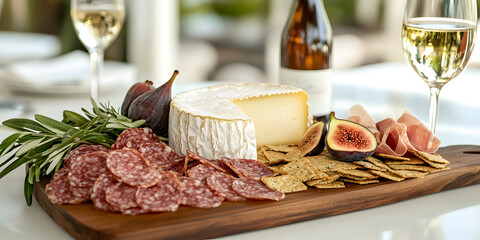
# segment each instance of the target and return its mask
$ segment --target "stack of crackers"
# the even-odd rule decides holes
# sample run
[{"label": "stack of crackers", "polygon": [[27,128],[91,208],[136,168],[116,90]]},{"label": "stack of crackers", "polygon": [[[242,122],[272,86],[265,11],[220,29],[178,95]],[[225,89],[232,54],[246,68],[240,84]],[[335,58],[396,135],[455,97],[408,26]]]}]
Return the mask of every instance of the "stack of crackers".
[{"label": "stack of crackers", "polygon": [[325,150],[320,155],[314,156],[301,156],[300,152],[296,146],[276,145],[267,145],[258,149],[257,154],[257,159],[274,171],[274,176],[261,178],[262,182],[271,188],[286,193],[304,191],[308,189],[308,186],[321,189],[336,188],[345,188],[345,183],[364,184],[369,184],[378,183],[383,179],[397,181],[402,181],[409,178],[422,178],[427,174],[450,169],[449,162],[439,155],[418,151],[409,151],[409,155],[413,157],[402,157],[384,154],[380,154],[369,157],[362,161],[348,162],[336,160]]}]

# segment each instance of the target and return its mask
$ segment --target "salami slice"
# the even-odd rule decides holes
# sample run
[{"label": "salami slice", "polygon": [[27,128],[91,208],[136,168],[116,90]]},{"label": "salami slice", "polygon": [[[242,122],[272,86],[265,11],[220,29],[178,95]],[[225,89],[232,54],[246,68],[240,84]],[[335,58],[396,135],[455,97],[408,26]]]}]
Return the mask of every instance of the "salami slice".
[{"label": "salami slice", "polygon": [[200,164],[193,167],[186,172],[186,176],[191,178],[196,179],[204,183],[206,183],[206,179],[212,174],[216,172],[216,169],[210,166],[204,164]]},{"label": "salami slice", "polygon": [[105,200],[105,190],[109,187],[114,185],[118,183],[114,177],[110,172],[106,172],[99,176],[92,188],[92,192],[90,196],[91,199],[95,208],[113,212],[117,211],[121,211],[120,210],[116,208]]},{"label": "salami slice", "polygon": [[243,201],[247,200],[246,198],[240,195],[236,192],[233,190],[232,185],[236,178],[235,178],[230,175],[224,173],[218,172],[214,172],[216,173],[211,174],[206,180],[207,185],[218,195],[221,196],[230,201]]},{"label": "salami slice", "polygon": [[91,191],[91,187],[80,187],[72,186],[70,183],[69,190],[74,196],[79,197],[84,197],[89,198]]},{"label": "salami slice", "polygon": [[119,149],[111,151],[106,161],[107,167],[114,176],[120,181],[135,187],[149,187],[157,184],[160,179],[160,175],[159,172],[152,168],[139,152],[135,150],[126,148],[124,149]]},{"label": "salami slice", "polygon": [[139,144],[138,150],[147,161],[151,164],[154,169],[161,170],[167,170],[172,167],[175,162],[175,160],[178,156],[169,146],[164,143],[160,141],[149,141]]},{"label": "salami slice", "polygon": [[69,152],[65,160],[64,161],[64,167],[69,167],[75,160],[78,156],[89,153],[98,151],[102,151],[107,152],[111,150],[107,147],[102,145],[95,144],[91,145],[85,144],[77,147]]},{"label": "salami slice", "polygon": [[231,159],[226,157],[222,157],[222,161],[234,171],[238,176],[250,178],[255,180],[259,180],[263,177],[269,176],[273,176],[273,171],[267,167],[257,160],[253,159]]},{"label": "salami slice", "polygon": [[53,178],[46,186],[45,191],[47,196],[52,203],[61,205],[62,204],[79,204],[88,200],[88,197],[77,197],[72,194],[69,190],[70,185],[67,178],[69,170],[70,169],[65,167],[60,169],[55,173]]},{"label": "salami slice", "polygon": [[128,185],[124,183],[119,182],[105,189],[105,199],[107,203],[111,204],[115,208],[120,210],[120,212],[124,211],[130,208],[138,207],[136,200],[135,194],[136,194],[138,188],[133,186]]},{"label": "salami slice", "polygon": [[277,201],[281,200],[285,198],[285,194],[282,192],[273,190],[269,188],[261,182],[248,178],[240,178],[233,181],[232,186],[233,190],[242,196],[249,199],[260,200],[273,200]]},{"label": "salami slice", "polygon": [[220,206],[224,199],[224,198],[217,195],[205,184],[198,180],[192,178],[186,177],[180,177],[179,179],[182,185],[182,199],[181,203],[184,205],[189,206],[201,208],[214,208]]},{"label": "salami slice", "polygon": [[200,156],[189,150],[187,150],[187,154],[190,158],[198,161],[206,165],[208,165],[214,168],[218,171],[227,173],[233,176],[236,174],[232,172],[232,171],[228,166],[224,164],[222,160],[210,160]]},{"label": "salami slice", "polygon": [[145,142],[152,141],[160,141],[159,139],[153,132],[150,128],[130,128],[125,130],[117,137],[116,141],[112,146],[112,150],[127,148],[138,149],[139,145]]},{"label": "salami slice", "polygon": [[106,165],[106,160],[109,154],[105,152],[101,151],[97,151],[81,155],[77,157],[75,161],[71,165],[70,170],[68,174],[68,179],[71,186],[79,188],[90,188],[99,176],[103,173],[108,172]]},{"label": "salami slice", "polygon": [[153,212],[157,212],[176,211],[180,205],[181,199],[181,185],[174,173],[162,171],[160,174],[160,182],[154,186],[147,188],[139,188],[136,194],[136,199],[139,206],[144,210]]},{"label": "salami slice", "polygon": [[187,156],[179,156],[179,157],[175,159],[175,162],[169,170],[170,171],[176,175],[178,176],[182,176],[185,174],[188,164],[189,160]]}]

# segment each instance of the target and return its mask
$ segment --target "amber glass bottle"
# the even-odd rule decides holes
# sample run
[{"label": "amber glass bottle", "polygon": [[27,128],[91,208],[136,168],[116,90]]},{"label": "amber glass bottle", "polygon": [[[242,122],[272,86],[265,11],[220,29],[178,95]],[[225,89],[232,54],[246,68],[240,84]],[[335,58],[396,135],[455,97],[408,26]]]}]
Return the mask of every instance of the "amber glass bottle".
[{"label": "amber glass bottle", "polygon": [[280,83],[299,87],[305,90],[309,96],[310,113],[318,119],[328,116],[331,110],[332,81],[331,58],[333,36],[331,26],[324,8],[323,0],[296,0],[283,30],[281,42],[281,65],[279,77]]}]

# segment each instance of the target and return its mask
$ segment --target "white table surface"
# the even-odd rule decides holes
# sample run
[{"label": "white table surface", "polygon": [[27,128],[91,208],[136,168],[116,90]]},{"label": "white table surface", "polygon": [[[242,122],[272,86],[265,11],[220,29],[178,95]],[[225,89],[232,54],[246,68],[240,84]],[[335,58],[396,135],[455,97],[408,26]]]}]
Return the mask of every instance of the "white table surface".
[{"label": "white table surface", "polygon": [[[388,205],[360,211],[255,231],[222,237],[220,239],[355,239],[412,240],[422,239],[437,240],[480,239],[480,184],[470,186],[420,197]],[[406,109],[426,123],[428,119],[428,88],[406,63],[385,63],[336,72],[334,82],[334,91],[333,108],[339,117],[346,117],[350,106],[357,103],[362,103],[377,121],[387,117],[398,116]],[[445,86],[441,94],[437,134],[442,141],[442,146],[461,144],[469,144],[480,145],[480,95],[477,91],[480,87],[480,70],[468,69],[464,73]],[[57,225],[43,210],[34,199],[32,206],[27,207],[24,201],[23,192],[24,169],[21,167],[0,180],[0,239],[71,239],[70,235]],[[63,110],[67,109],[77,111],[82,107],[91,108],[86,96],[46,96],[30,94],[26,95],[11,95],[14,99],[28,101],[32,110],[21,116],[30,118],[37,113],[60,119]],[[102,99],[109,99],[113,106],[120,106],[126,90],[108,93]],[[173,93],[213,83],[184,84],[180,82],[174,85]],[[0,131],[0,140],[11,134]],[[11,116],[0,114],[0,120],[4,120]]]}]

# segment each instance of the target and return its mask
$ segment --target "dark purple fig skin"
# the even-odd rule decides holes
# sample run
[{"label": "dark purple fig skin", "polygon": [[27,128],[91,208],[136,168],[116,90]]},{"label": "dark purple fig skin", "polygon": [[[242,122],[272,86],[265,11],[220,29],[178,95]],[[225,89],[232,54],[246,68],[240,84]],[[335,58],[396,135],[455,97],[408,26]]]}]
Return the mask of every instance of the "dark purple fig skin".
[{"label": "dark purple fig skin", "polygon": [[318,155],[324,151],[325,145],[325,140],[327,133],[327,128],[325,122],[320,121],[311,125],[305,132],[300,142],[298,147],[302,156],[311,156]]},{"label": "dark purple fig skin", "polygon": [[[351,162],[354,161],[360,161],[365,159],[373,154],[377,147],[377,141],[374,135],[370,130],[363,126],[357,123],[346,120],[340,119],[335,118],[334,111],[330,115],[330,120],[329,124],[328,131],[325,141],[327,150],[334,158],[338,160]],[[342,143],[336,142],[335,135],[339,126],[341,126],[352,129],[361,132],[362,139],[360,140],[367,142],[363,145],[366,145],[365,149],[353,150],[346,147],[342,146]]]},{"label": "dark purple fig skin", "polygon": [[141,95],[136,99],[132,103],[129,109],[128,113],[128,117],[135,121],[143,119],[146,121],[143,127],[150,127],[156,135],[164,137],[168,137],[168,123],[170,107],[171,97],[171,91],[172,85],[175,79],[179,72],[178,70],[175,70],[172,76],[169,81],[164,84],[156,89],[152,91],[147,92]]},{"label": "dark purple fig skin", "polygon": [[131,86],[126,95],[122,104],[121,110],[121,114],[127,117],[128,117],[128,111],[133,101],[141,95],[147,92],[154,90],[156,88],[153,86],[153,82],[147,80],[144,82],[138,82]]}]

